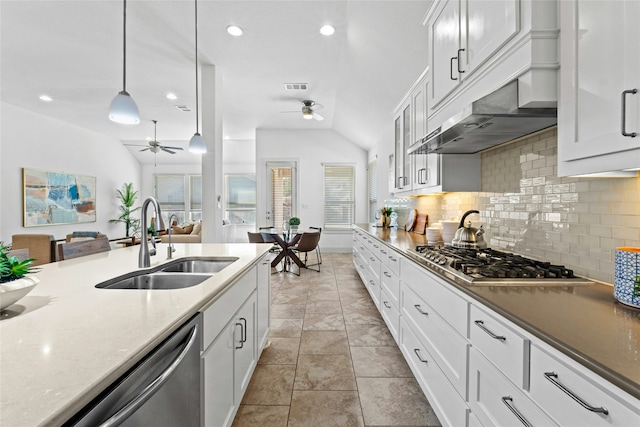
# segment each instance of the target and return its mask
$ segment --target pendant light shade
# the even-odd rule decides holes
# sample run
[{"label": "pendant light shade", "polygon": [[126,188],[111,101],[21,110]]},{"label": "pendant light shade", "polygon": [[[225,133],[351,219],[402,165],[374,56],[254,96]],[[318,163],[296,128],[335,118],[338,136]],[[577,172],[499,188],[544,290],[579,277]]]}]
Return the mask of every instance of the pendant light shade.
[{"label": "pendant light shade", "polygon": [[123,90],[112,100],[109,111],[109,119],[115,122],[125,124],[138,124],[140,121],[138,109],[135,102],[126,91]]},{"label": "pendant light shade", "polygon": [[140,119],[137,105],[126,90],[126,0],[123,0],[123,89],[116,96],[111,103],[109,111],[109,119],[115,122],[125,124],[136,124],[140,123]]},{"label": "pendant light shade", "polygon": [[189,152],[196,154],[202,154],[207,152],[206,144],[203,138],[199,132],[199,96],[198,61],[198,35],[197,26],[198,22],[197,13],[197,0],[194,0],[195,12],[195,64],[196,110],[196,130],[189,143]]}]

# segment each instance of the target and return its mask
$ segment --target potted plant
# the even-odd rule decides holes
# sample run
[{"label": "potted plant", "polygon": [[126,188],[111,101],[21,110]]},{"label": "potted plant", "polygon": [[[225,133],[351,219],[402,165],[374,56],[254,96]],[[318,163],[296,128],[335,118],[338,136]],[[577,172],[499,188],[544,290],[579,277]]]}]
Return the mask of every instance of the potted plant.
[{"label": "potted plant", "polygon": [[384,228],[389,228],[390,224],[390,216],[393,211],[393,207],[386,207],[386,206],[381,209],[382,217],[382,224]]},{"label": "potted plant", "polygon": [[289,223],[291,231],[296,231],[301,222],[299,218],[297,217],[290,217],[289,219]]},{"label": "potted plant", "polygon": [[140,209],[140,207],[133,208],[137,198],[138,192],[133,189],[133,183],[124,183],[122,189],[116,190],[116,196],[120,203],[119,209],[120,211],[120,216],[116,219],[109,220],[110,223],[125,223],[125,237],[136,236],[140,231],[140,219],[132,218],[132,214]]},{"label": "potted plant", "polygon": [[19,260],[17,256],[8,256],[9,248],[0,241],[0,311],[14,303],[31,291],[39,281],[36,277],[26,276],[26,275],[35,271],[31,264],[34,259]]}]

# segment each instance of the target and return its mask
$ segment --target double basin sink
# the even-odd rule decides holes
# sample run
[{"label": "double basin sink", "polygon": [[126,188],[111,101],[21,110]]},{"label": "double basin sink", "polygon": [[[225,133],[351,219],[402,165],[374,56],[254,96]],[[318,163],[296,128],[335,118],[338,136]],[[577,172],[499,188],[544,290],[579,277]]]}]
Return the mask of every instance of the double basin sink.
[{"label": "double basin sink", "polygon": [[214,274],[221,271],[239,259],[235,257],[193,257],[179,259],[148,270],[135,271],[106,281],[98,284],[94,287],[104,289],[136,289],[143,290],[178,289],[196,286],[209,278]]}]

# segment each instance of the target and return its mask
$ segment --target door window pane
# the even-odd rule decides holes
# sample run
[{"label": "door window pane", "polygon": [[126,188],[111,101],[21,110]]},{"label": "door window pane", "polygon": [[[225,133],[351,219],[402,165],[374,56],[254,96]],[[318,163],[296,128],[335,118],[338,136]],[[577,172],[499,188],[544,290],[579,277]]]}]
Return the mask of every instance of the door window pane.
[{"label": "door window pane", "polygon": [[256,184],[255,175],[225,175],[226,189],[226,206],[225,217],[230,223],[235,224],[241,223],[256,224]]}]

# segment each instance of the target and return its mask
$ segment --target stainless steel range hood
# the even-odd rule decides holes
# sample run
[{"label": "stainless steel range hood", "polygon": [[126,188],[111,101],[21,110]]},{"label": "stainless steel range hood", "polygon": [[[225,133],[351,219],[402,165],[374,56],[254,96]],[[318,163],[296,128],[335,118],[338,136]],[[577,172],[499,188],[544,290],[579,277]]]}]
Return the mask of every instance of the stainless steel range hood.
[{"label": "stainless steel range hood", "polygon": [[552,126],[557,123],[557,108],[518,108],[518,81],[514,80],[496,91],[476,101],[448,120],[443,125],[426,136],[418,143],[407,150],[408,154],[424,154],[429,153],[452,154],[473,154],[494,146],[504,143]]}]

